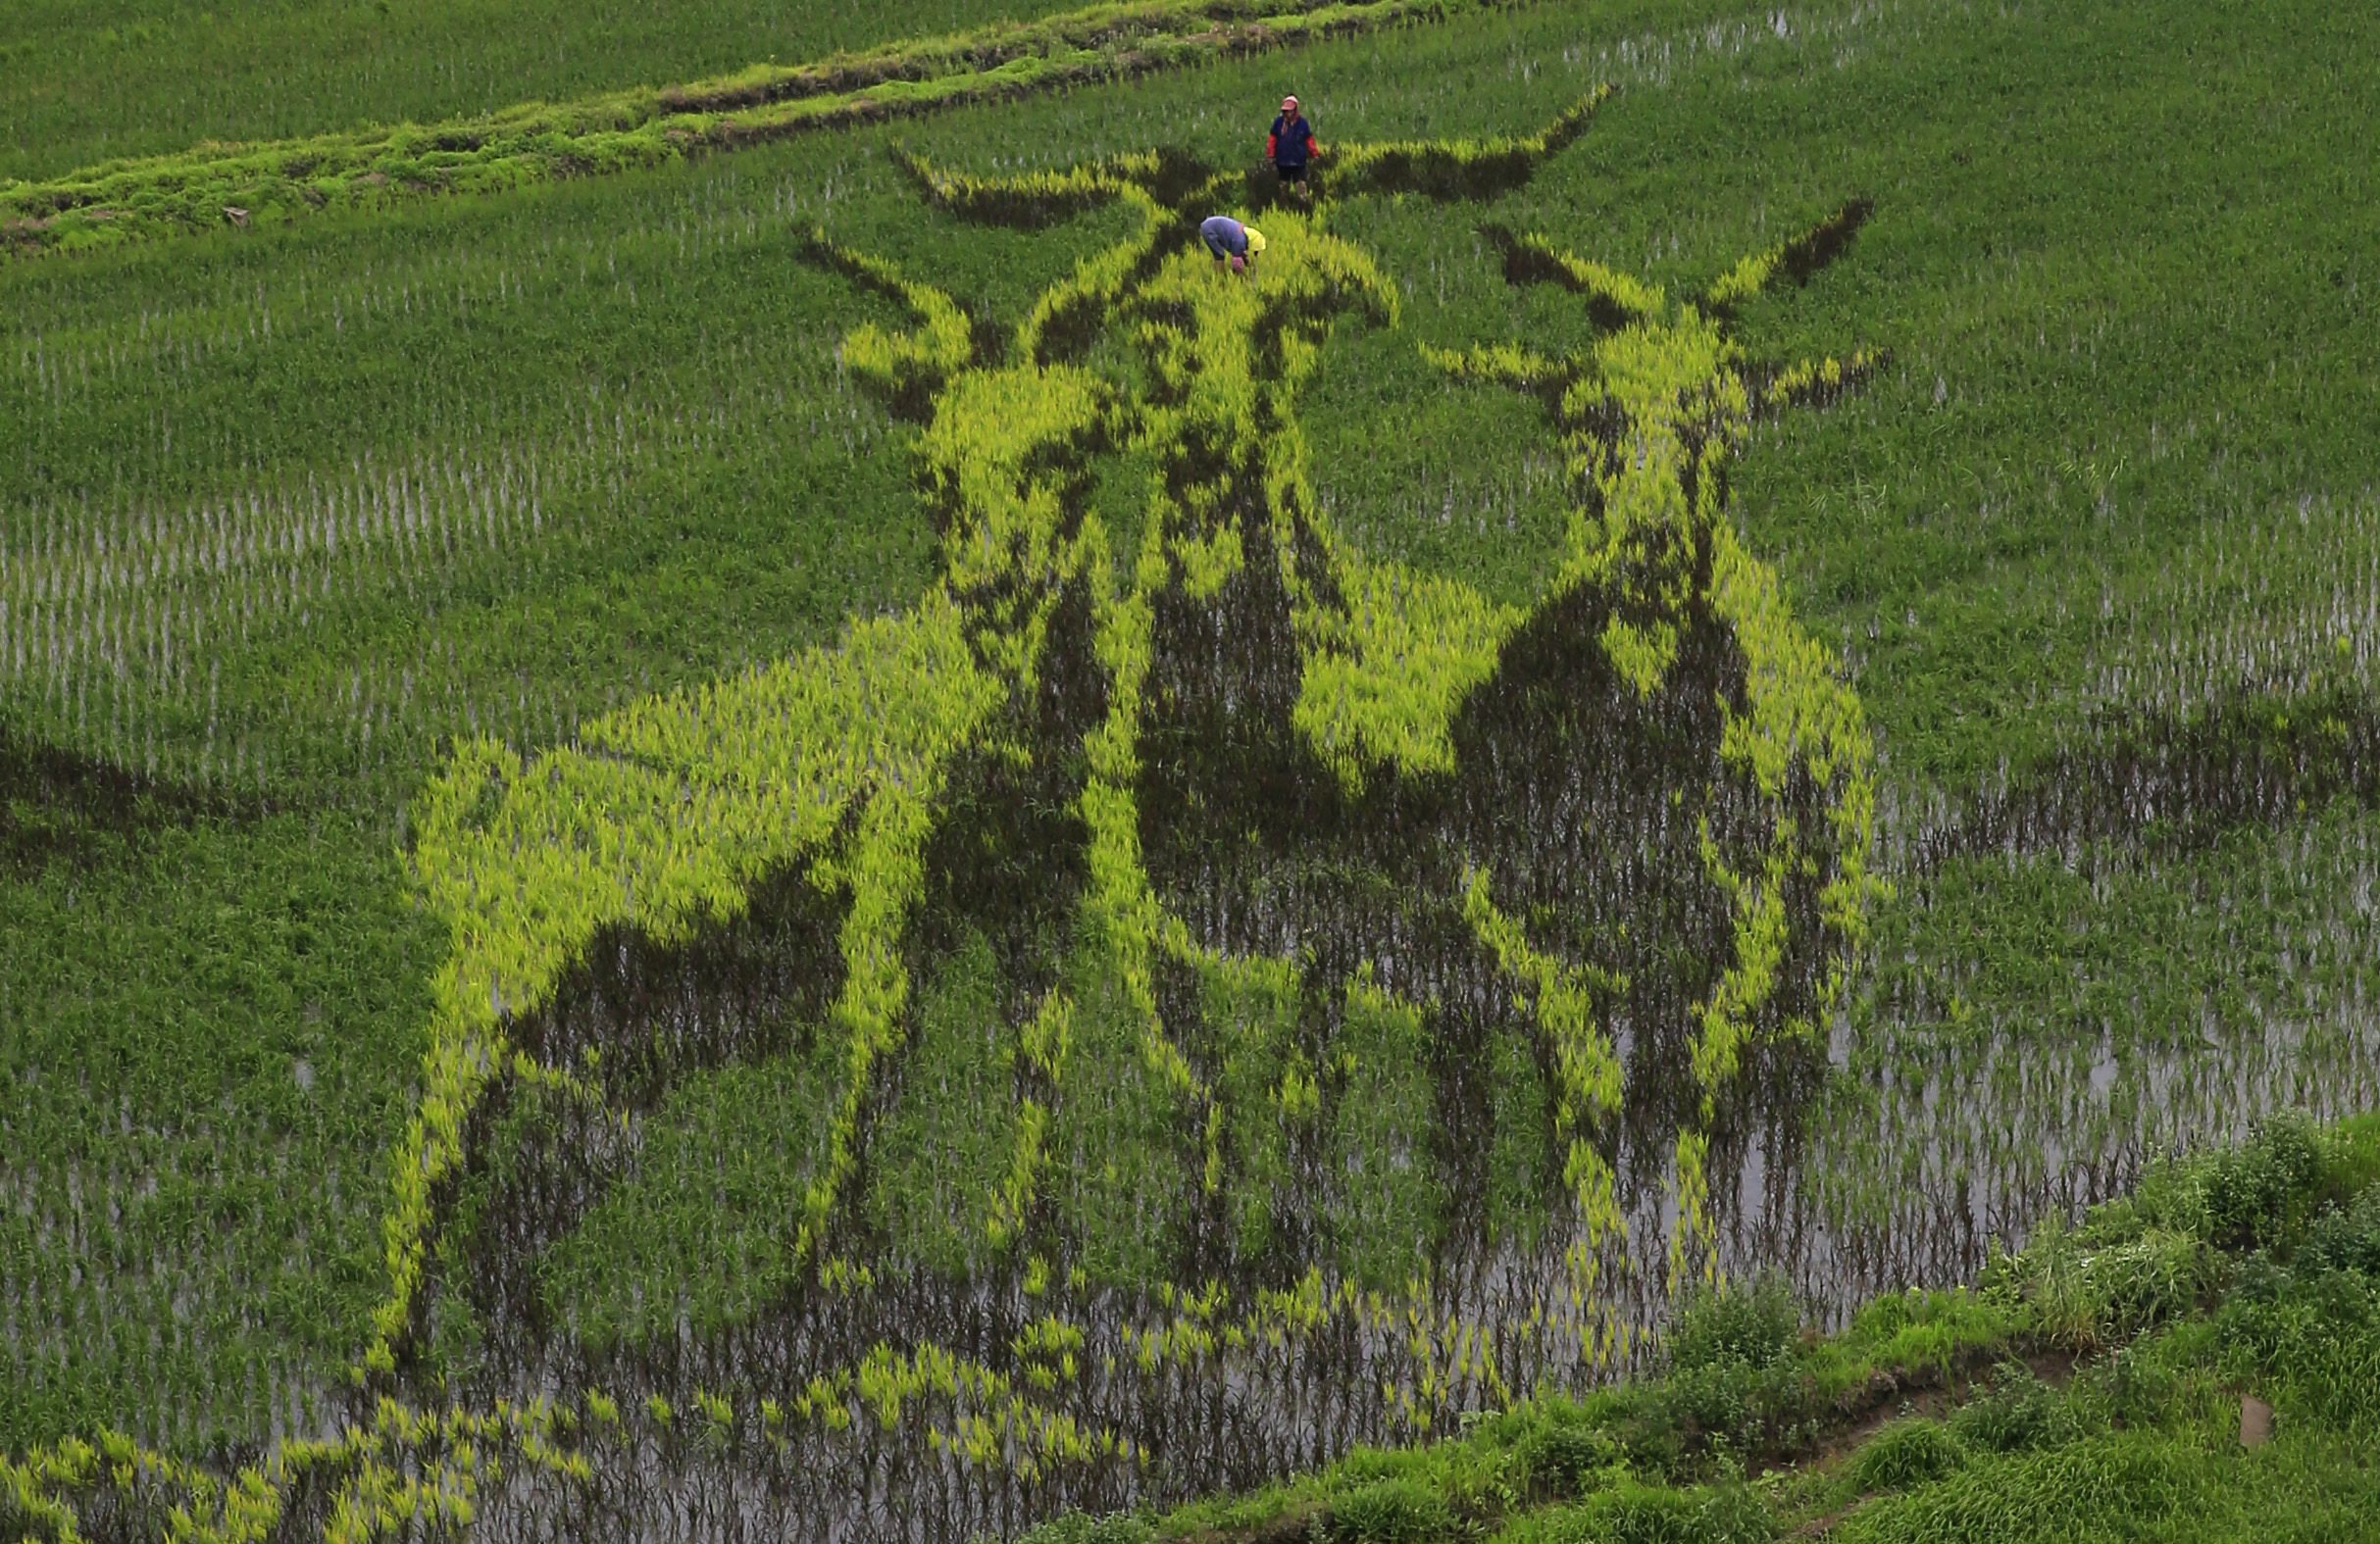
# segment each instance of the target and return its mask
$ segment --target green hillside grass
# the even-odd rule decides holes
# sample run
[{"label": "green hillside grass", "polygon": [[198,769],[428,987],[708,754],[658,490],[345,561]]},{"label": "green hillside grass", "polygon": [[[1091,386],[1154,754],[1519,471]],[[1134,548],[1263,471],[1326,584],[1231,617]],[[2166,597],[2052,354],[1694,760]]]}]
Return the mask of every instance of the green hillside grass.
[{"label": "green hillside grass", "polygon": [[[380,1226],[428,1051],[430,981],[447,946],[411,872],[418,795],[456,738],[486,732],[531,755],[635,701],[786,657],[915,601],[937,562],[901,425],[836,358],[854,324],[906,325],[886,300],[796,258],[798,229],[895,260],[1001,325],[1122,225],[1113,210],[1026,233],[928,209],[892,148],[980,174],[1166,146],[1242,164],[1282,89],[1306,97],[1325,142],[1528,131],[1603,80],[1618,87],[1587,134],[1523,188],[1483,207],[1351,197],[1331,217],[1399,291],[1397,326],[1339,327],[1298,402],[1318,499],[1353,546],[1520,606],[1536,596],[1564,515],[1555,440],[1525,397],[1444,383],[1419,346],[1575,345],[1586,329],[1570,297],[1505,285],[1485,217],[1683,293],[1863,193],[1877,213],[1821,281],[1751,301],[1737,329],[1762,359],[1890,349],[1861,395],[1764,426],[1736,471],[1731,521],[1858,688],[1882,769],[1881,901],[1791,1204],[1839,1230],[1830,1300],[1973,1271],[1991,1231],[2103,1193],[2145,1153],[2206,1140],[2267,1105],[2371,1106],[2377,450],[2362,411],[2374,374],[2370,25],[2332,8],[2161,4],[2074,12],[1822,2],[1784,14],[1713,0],[1643,0],[1587,14],[1534,7],[593,178],[0,265],[0,1450],[117,1425],[180,1456],[245,1453],[292,1431],[325,1430],[386,1286]],[[456,113],[720,70],[976,21],[823,13],[802,40],[759,39],[766,17],[504,26],[451,43],[340,62],[361,11],[303,15],[283,51],[320,72],[269,92],[231,69],[188,69],[187,96],[144,82],[138,60],[273,59],[264,12],[102,44],[78,18],[12,32],[0,112],[20,175],[59,174],[100,155]],[[714,1333],[752,1329],[798,1272],[784,1219],[800,1187],[750,1134],[817,1093],[791,1058],[687,1074],[643,1117],[648,1167],[542,1256],[536,1291],[592,1345],[666,1346],[683,1314]],[[937,1013],[971,999],[964,945],[937,946],[914,1034],[977,1055]],[[1068,1214],[1139,1270],[1151,1246],[1101,1221],[1132,1167]],[[1150,467],[1120,454],[1089,495],[1125,528]],[[2172,1466],[2125,1438],[2028,1465]],[[460,1383],[484,1369],[464,1317],[428,1342]],[[940,1173],[926,1124],[887,1149],[904,1173]],[[1361,1242],[1374,1280],[1403,1269],[1403,1236]],[[1087,1030],[1083,1066],[1138,1064]],[[947,1162],[989,1171],[983,1142]]]}]

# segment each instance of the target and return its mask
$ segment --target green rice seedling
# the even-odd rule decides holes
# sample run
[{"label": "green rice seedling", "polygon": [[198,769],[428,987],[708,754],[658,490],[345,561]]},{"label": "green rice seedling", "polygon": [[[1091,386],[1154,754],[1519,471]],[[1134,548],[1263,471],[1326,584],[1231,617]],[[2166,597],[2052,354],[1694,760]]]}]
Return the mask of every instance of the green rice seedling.
[{"label": "green rice seedling", "polygon": [[979,1265],[992,1219],[980,1209],[996,1194],[1018,1144],[1020,1113],[1010,1085],[1014,1047],[997,1008],[993,959],[979,938],[957,956],[919,1006],[917,1031],[896,1103],[877,1133],[868,1207],[873,1220],[886,1230],[894,1257],[957,1275]]},{"label": "green rice seedling", "polygon": [[1426,1275],[1446,1226],[1445,1198],[1434,1182],[1431,1089],[1422,1074],[1428,1053],[1422,1015],[1360,979],[1348,987],[1344,1026],[1331,1071],[1342,1080],[1337,1092],[1335,1128],[1328,1141],[1332,1171],[1344,1176],[1342,1192],[1324,1207],[1324,1215],[1339,1238],[1345,1269],[1363,1287],[1392,1293]]}]

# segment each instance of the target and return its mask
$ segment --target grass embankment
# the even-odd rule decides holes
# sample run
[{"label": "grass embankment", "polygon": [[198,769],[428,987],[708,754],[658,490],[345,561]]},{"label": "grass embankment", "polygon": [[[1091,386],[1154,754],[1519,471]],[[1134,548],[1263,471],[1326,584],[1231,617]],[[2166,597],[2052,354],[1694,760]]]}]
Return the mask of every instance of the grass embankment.
[{"label": "grass embankment", "polygon": [[1773,1283],[1705,1296],[1684,1310],[1664,1339],[1665,1375],[1577,1398],[1543,1398],[1476,1420],[1461,1438],[1411,1451],[1358,1453],[1327,1470],[1242,1498],[1202,1501],[1155,1519],[1068,1517],[1023,1536],[1031,1544],[1258,1543],[1400,1544],[1486,1538],[1524,1544],[1719,1544],[1801,1536],[1899,1544],[1939,1540],[2364,1538],[2380,1527],[2370,1445],[2380,1430],[2380,1117],[2326,1128],[2276,1118],[2245,1144],[2151,1170],[2135,1194],[2095,1208],[2077,1226],[2049,1225],[2021,1253],[1998,1258],[1978,1287],[1890,1294],[1866,1305],[1834,1336],[1801,1330],[1791,1296]]},{"label": "grass embankment", "polygon": [[0,37],[0,180],[48,178],[101,161],[172,153],[200,142],[292,138],[364,124],[425,123],[500,110],[522,101],[562,101],[646,83],[703,77],[764,60],[807,60],[1070,9],[1081,0],[841,0],[796,7],[761,0],[274,0],[205,8],[170,0],[15,0]]},{"label": "grass embankment", "polygon": [[562,104],[529,102],[477,118],[354,130],[256,145],[216,145],[0,187],[0,251],[33,252],[107,244],[177,230],[279,223],[327,208],[366,206],[418,194],[500,191],[550,178],[621,172],[840,125],[926,112],[965,102],[1000,100],[1417,20],[1443,21],[1490,8],[1476,0],[1125,0],[1031,23],[1009,23],[952,36],[900,42],[813,64],[754,66],[730,75],[667,87],[633,87]]}]

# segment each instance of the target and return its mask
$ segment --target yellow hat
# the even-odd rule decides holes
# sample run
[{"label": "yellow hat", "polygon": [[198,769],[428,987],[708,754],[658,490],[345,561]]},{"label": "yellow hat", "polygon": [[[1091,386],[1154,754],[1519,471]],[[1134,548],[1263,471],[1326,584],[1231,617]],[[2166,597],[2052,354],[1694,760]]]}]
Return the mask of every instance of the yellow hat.
[{"label": "yellow hat", "polygon": [[1248,250],[1251,255],[1262,253],[1266,249],[1267,241],[1263,234],[1253,226],[1245,226],[1244,230],[1247,242]]}]

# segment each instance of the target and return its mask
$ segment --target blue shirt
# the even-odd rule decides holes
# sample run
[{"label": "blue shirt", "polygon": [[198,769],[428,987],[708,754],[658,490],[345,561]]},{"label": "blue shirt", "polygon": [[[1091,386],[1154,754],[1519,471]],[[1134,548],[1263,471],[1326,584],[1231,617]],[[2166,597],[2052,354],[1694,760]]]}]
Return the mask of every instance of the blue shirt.
[{"label": "blue shirt", "polygon": [[1219,256],[1227,254],[1245,256],[1248,247],[1244,225],[1229,217],[1215,216],[1202,221],[1200,233],[1209,249]]},{"label": "blue shirt", "polygon": [[1303,166],[1308,160],[1313,139],[1311,125],[1301,114],[1291,122],[1286,115],[1277,115],[1270,131],[1271,154],[1277,165],[1292,167]]}]

